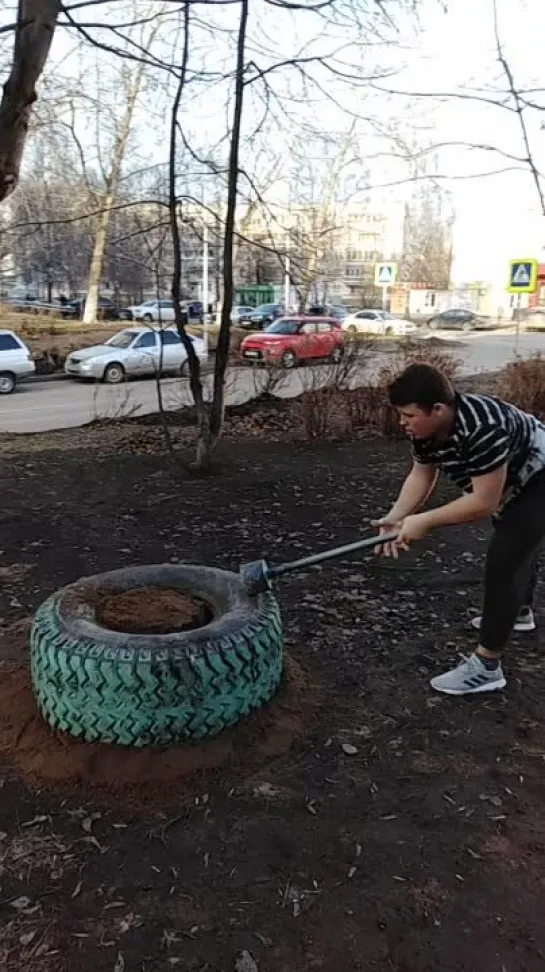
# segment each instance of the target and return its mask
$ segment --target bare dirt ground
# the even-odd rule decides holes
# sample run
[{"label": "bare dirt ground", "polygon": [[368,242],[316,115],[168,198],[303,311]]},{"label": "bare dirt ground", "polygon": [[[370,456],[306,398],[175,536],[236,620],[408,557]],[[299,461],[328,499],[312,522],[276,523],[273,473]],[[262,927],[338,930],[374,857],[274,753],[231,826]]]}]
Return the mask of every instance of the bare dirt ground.
[{"label": "bare dirt ground", "polygon": [[[177,778],[168,753],[147,753],[147,769],[132,789],[121,785],[134,774],[133,754],[97,745],[77,762],[72,742],[50,737],[33,710],[26,672],[26,621],[49,592],[81,576],[130,564],[179,559],[237,569],[239,563],[265,556],[272,562],[354,539],[390,501],[407,463],[406,444],[372,441],[324,445],[228,439],[220,448],[221,473],[204,479],[186,478],[157,455],[134,447],[129,434],[100,436],[96,428],[56,438],[5,441],[0,474],[1,751],[0,852],[0,967],[7,972],[257,972],[541,972],[545,967],[545,790],[544,635],[519,637],[507,657],[508,689],[497,696],[457,700],[432,694],[427,680],[474,644],[467,622],[478,608],[486,529],[463,528],[434,537],[398,563],[350,560],[287,579],[278,587],[290,660],[288,681],[274,705],[225,740],[204,744],[195,760],[201,771]],[[47,768],[61,746],[68,761],[64,780],[48,778]],[[109,785],[99,770],[110,766]],[[170,765],[168,786],[159,781]]]}]

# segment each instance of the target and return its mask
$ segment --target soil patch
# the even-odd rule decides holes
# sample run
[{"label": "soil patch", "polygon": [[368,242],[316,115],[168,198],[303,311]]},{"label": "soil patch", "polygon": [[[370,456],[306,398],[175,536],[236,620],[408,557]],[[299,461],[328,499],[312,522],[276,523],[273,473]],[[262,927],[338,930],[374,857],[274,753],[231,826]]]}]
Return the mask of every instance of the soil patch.
[{"label": "soil patch", "polygon": [[113,594],[109,592],[98,604],[96,609],[98,623],[113,631],[137,634],[166,634],[192,630],[205,626],[213,619],[213,610],[207,602],[200,598],[187,595],[179,590],[155,587],[148,587]]},{"label": "soil patch", "polygon": [[[541,587],[536,601],[538,631],[515,638],[505,655],[507,690],[465,700],[436,696],[428,681],[474,648],[477,636],[468,622],[479,611],[488,526],[481,523],[434,533],[396,562],[369,557],[350,557],[286,577],[278,585],[287,651],[306,673],[299,690],[288,661],[288,681],[270,706],[205,745],[144,753],[87,745],[50,733],[36,713],[27,674],[0,668],[0,963],[1,972],[137,972],[234,972],[240,953],[248,952],[261,972],[540,972],[545,969],[545,664],[545,603]],[[122,428],[93,427],[93,449],[88,449],[90,430],[48,438],[48,452],[35,451],[45,437],[19,440],[18,452],[0,465],[1,523],[0,634],[12,656],[25,653],[25,621],[48,595],[79,578],[133,564],[172,562],[201,563],[232,570],[263,557],[272,564],[356,540],[391,503],[410,461],[407,442],[275,443],[254,438],[217,444],[217,476],[181,478],[179,467],[154,454],[134,454]],[[441,486],[440,500],[455,495]]]},{"label": "soil patch", "polygon": [[0,673],[0,759],[8,761],[15,771],[23,775],[34,785],[59,787],[76,791],[122,807],[162,809],[183,799],[192,778],[229,766],[232,773],[242,778],[274,757],[286,752],[302,735],[305,723],[317,699],[301,667],[289,656],[285,661],[283,680],[276,696],[269,704],[241,721],[236,727],[200,744],[181,745],[159,749],[133,749],[110,745],[80,742],[63,733],[51,732],[37,710],[27,669]]}]

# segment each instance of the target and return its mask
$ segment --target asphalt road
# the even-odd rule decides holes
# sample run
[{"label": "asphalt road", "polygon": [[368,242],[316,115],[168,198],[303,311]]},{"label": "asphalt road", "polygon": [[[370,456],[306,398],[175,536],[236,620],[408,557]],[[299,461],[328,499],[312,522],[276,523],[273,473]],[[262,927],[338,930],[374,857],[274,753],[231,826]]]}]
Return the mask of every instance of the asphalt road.
[{"label": "asphalt road", "polygon": [[[152,380],[133,381],[121,386],[109,386],[89,384],[69,380],[22,383],[13,395],[0,397],[0,431],[27,433],[82,426],[92,420],[148,413],[157,410],[157,396],[156,382]],[[459,342],[458,356],[463,360],[463,369],[466,374],[499,369],[517,352],[523,356],[539,350],[545,354],[545,334],[521,333],[518,339],[514,333],[491,333],[476,332],[461,336],[442,332],[442,336]],[[232,404],[241,402],[255,396],[266,382],[266,375],[258,369],[236,368],[229,371],[227,385],[227,401]],[[287,397],[298,394],[314,380],[319,381],[327,377],[327,368],[304,368],[291,372],[281,387],[274,389],[275,393]],[[191,401],[188,382],[177,379],[166,379],[161,382],[165,410],[175,409]],[[378,353],[370,367],[375,369],[388,360],[389,356]],[[362,369],[358,380],[364,381],[369,370]],[[210,388],[210,375],[205,381]]]}]

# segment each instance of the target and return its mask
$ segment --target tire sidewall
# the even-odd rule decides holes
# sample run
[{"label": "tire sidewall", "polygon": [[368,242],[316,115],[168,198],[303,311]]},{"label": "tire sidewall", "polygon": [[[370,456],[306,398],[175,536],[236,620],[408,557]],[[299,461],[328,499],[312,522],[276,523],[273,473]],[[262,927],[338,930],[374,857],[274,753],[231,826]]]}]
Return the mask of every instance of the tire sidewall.
[{"label": "tire sidewall", "polygon": [[[236,723],[241,717],[271,699],[278,687],[282,675],[283,653],[282,626],[278,604],[270,591],[253,599],[246,594],[238,574],[201,566],[164,564],[135,567],[86,578],[55,593],[42,604],[35,615],[31,630],[30,649],[32,683],[39,710],[52,728],[63,730],[80,739],[140,747],[172,744],[213,735]],[[205,600],[213,609],[214,619],[202,628],[160,635],[129,634],[106,629],[96,621],[97,594],[154,587],[174,588]]]},{"label": "tire sidewall", "polygon": [[[0,372],[0,394],[11,394],[15,390],[16,384],[16,376],[9,372]],[[5,386],[3,386],[2,382],[6,382]]]}]

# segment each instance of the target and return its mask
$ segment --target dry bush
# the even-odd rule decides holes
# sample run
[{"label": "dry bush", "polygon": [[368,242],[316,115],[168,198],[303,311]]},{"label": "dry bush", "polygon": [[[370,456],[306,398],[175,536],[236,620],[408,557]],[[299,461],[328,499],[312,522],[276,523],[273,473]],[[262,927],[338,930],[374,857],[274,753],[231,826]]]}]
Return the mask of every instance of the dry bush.
[{"label": "dry bush", "polygon": [[381,366],[372,387],[360,389],[359,399],[356,403],[356,420],[367,426],[385,437],[396,437],[400,434],[396,412],[389,404],[387,394],[388,388],[399,374],[413,364],[426,364],[440,371],[450,380],[454,382],[460,372],[461,360],[447,349],[409,342],[392,355],[387,365]]},{"label": "dry bush", "polygon": [[301,425],[306,438],[324,440],[344,438],[350,430],[346,405],[347,390],[325,384],[323,387],[304,392],[299,401]]},{"label": "dry bush", "polygon": [[333,365],[323,369],[307,369],[303,380],[304,390],[300,400],[303,430],[306,438],[321,439],[337,438],[366,431],[394,439],[400,435],[397,414],[388,403],[387,390],[397,375],[410,365],[416,363],[425,363],[440,370],[451,380],[455,380],[459,372],[461,361],[447,350],[428,345],[424,348],[409,341],[384,364],[369,382],[363,385],[356,385],[357,374],[371,361],[374,347],[370,342],[362,352],[361,344],[354,346],[339,365]]},{"label": "dry bush", "polygon": [[526,359],[517,358],[509,363],[499,377],[495,391],[498,397],[510,402],[525,411],[533,414],[541,420],[545,422],[545,359],[539,351]]},{"label": "dry bush", "polygon": [[302,427],[306,438],[313,439],[328,439],[344,437],[351,429],[347,400],[358,371],[364,365],[364,354],[353,345],[347,345],[344,355],[340,362],[323,366],[304,369],[300,372],[303,391],[299,401]]},{"label": "dry bush", "polygon": [[459,374],[462,361],[446,348],[436,346],[427,341],[424,347],[421,342],[417,343],[408,341],[405,345],[401,346],[397,352],[392,355],[388,363],[379,370],[378,377],[378,383],[384,386],[388,385],[404,370],[412,364],[426,364],[440,371],[451,381],[455,381]]},{"label": "dry bush", "polygon": [[252,377],[253,391],[253,397],[270,396],[277,395],[285,386],[289,378],[289,370],[284,368],[280,363],[268,363],[263,367],[251,367],[249,370]]},{"label": "dry bush", "polygon": [[366,430],[383,435],[388,438],[394,438],[400,435],[399,425],[397,415],[388,402],[387,391],[387,384],[377,383],[361,386],[349,391],[346,396],[346,407],[348,411],[348,422],[351,432],[357,432]]}]

